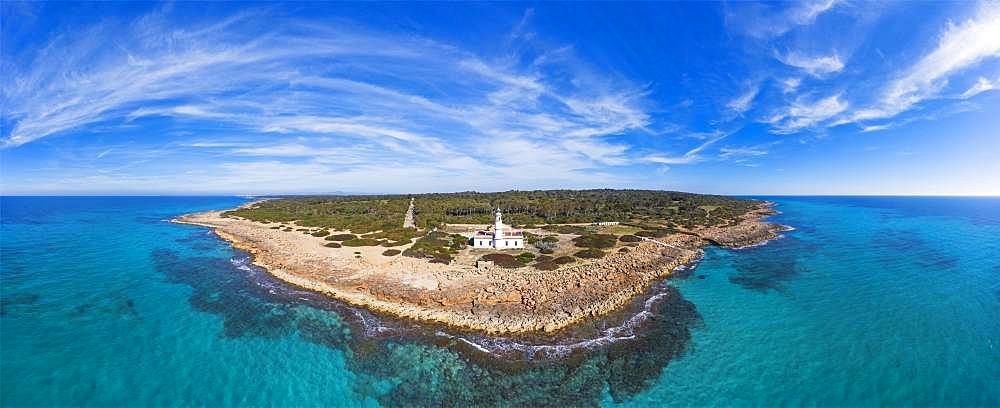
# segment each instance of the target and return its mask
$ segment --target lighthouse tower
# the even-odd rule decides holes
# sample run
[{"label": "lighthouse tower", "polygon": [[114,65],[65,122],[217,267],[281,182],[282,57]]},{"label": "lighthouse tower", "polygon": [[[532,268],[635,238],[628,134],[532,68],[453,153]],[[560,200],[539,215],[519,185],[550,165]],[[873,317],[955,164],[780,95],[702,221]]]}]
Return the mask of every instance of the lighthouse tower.
[{"label": "lighthouse tower", "polygon": [[496,208],[495,215],[494,231],[493,242],[493,247],[498,248],[502,245],[500,241],[504,240],[504,226],[502,220],[502,216],[501,211],[499,207]]},{"label": "lighthouse tower", "polygon": [[508,249],[520,249],[524,248],[524,237],[523,232],[514,230],[503,224],[501,211],[498,207],[495,211],[495,218],[492,231],[488,229],[478,231],[470,238],[473,248],[490,248],[499,250]]}]

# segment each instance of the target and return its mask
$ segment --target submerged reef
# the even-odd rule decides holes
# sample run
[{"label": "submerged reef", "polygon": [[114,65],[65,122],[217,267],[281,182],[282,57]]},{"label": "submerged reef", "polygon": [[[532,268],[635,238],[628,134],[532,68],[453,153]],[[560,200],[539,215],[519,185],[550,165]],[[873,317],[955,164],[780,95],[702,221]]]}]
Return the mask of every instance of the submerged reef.
[{"label": "submerged reef", "polygon": [[238,256],[229,261],[206,257],[185,257],[173,250],[160,250],[153,253],[155,268],[170,282],[192,287],[189,301],[196,309],[222,317],[221,336],[276,339],[295,335],[306,341],[341,351],[357,378],[354,390],[360,395],[375,395],[385,405],[429,405],[462,406],[473,405],[596,406],[606,394],[621,402],[648,388],[672,360],[683,355],[691,340],[690,330],[702,321],[695,307],[670,284],[661,281],[614,313],[552,336],[497,337],[451,329],[445,325],[423,324],[380,316],[323,295],[289,286],[249,263],[249,256]]}]

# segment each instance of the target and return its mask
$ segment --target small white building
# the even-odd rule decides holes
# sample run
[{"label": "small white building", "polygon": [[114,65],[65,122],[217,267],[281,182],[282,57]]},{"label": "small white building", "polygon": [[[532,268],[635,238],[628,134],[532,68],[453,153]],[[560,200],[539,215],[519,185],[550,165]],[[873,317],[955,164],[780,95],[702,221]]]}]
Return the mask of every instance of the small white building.
[{"label": "small white building", "polygon": [[511,229],[502,223],[501,209],[497,208],[495,214],[495,222],[491,230],[481,230],[476,232],[472,238],[472,242],[473,248],[491,248],[500,250],[507,249],[520,249],[524,248],[524,239],[523,232]]}]

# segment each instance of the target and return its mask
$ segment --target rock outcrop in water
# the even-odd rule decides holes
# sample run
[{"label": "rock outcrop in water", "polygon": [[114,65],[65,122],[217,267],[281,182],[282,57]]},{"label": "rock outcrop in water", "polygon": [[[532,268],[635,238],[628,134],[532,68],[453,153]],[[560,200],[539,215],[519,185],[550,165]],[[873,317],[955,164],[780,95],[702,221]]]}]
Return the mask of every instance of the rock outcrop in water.
[{"label": "rock outcrop in water", "polygon": [[765,205],[744,215],[740,221],[735,225],[724,227],[712,227],[702,228],[689,232],[713,244],[728,248],[739,248],[756,245],[778,237],[781,232],[787,230],[787,227],[778,224],[763,222],[762,219],[775,213],[770,207],[770,202]]},{"label": "rock outcrop in water", "polygon": [[766,213],[754,213],[734,226],[697,231],[696,235],[674,234],[654,242],[642,242],[627,252],[617,252],[600,259],[551,271],[541,271],[530,268],[508,269],[493,265],[476,267],[472,266],[434,264],[418,259],[399,257],[389,259],[365,252],[365,248],[337,249],[323,247],[323,240],[306,234],[283,231],[246,220],[221,216],[221,212],[207,212],[184,216],[174,221],[211,227],[218,236],[251,253],[255,263],[283,281],[329,295],[342,301],[401,317],[444,324],[494,334],[509,333],[552,332],[587,318],[603,315],[620,307],[645,290],[654,281],[670,275],[675,268],[700,258],[706,240],[727,246],[751,245],[775,237],[780,227],[758,221]]}]

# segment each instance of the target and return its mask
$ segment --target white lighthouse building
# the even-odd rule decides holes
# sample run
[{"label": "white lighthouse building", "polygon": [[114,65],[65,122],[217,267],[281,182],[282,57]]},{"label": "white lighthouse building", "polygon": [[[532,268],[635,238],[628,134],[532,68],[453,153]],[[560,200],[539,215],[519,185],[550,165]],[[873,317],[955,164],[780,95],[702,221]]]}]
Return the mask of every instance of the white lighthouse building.
[{"label": "white lighthouse building", "polygon": [[514,249],[520,249],[524,248],[524,237],[522,232],[513,230],[503,224],[501,211],[498,207],[495,212],[495,221],[492,230],[481,230],[476,232],[472,239],[474,248]]}]

